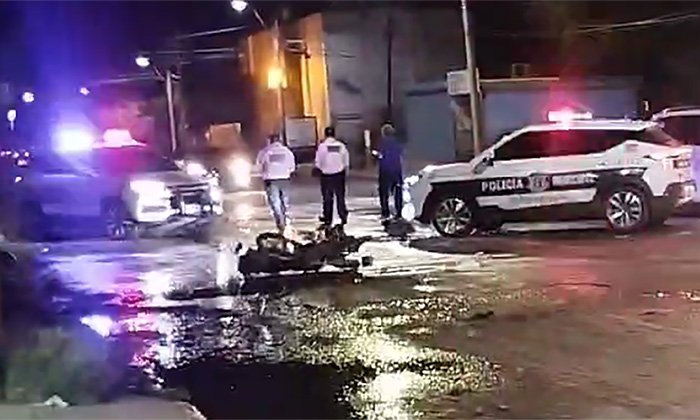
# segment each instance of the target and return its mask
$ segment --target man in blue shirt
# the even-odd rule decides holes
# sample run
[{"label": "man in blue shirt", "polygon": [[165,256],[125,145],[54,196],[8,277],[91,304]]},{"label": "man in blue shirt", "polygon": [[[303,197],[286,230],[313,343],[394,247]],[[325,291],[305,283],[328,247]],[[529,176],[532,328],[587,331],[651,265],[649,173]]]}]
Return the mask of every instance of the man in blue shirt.
[{"label": "man in blue shirt", "polygon": [[402,185],[403,181],[402,172],[402,159],[403,151],[395,136],[395,132],[394,127],[390,124],[384,124],[381,129],[382,137],[380,141],[379,148],[373,153],[379,159],[379,194],[382,220],[385,221],[390,218],[389,196],[393,194],[396,220],[400,218],[403,205]]}]

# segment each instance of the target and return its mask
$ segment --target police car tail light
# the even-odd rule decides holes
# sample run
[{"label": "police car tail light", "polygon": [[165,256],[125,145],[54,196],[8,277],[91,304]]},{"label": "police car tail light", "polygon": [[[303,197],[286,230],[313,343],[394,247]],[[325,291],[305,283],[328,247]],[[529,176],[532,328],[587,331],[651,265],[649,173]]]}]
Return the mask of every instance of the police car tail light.
[{"label": "police car tail light", "polygon": [[576,120],[588,120],[592,119],[592,113],[588,112],[577,112],[570,109],[564,109],[549,111],[547,114],[547,120],[550,122],[568,122]]}]

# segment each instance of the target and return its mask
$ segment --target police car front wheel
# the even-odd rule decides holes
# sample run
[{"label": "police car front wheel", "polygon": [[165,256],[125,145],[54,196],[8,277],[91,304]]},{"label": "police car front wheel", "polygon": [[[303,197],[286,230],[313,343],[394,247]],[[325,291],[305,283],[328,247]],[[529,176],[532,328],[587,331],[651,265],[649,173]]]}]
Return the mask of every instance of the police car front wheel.
[{"label": "police car front wheel", "polygon": [[473,212],[468,203],[464,198],[453,196],[448,196],[440,199],[436,207],[433,217],[432,223],[436,230],[443,236],[455,237],[462,236],[469,234],[473,227]]},{"label": "police car front wheel", "polygon": [[620,187],[608,194],[605,201],[605,218],[610,229],[617,233],[629,233],[646,227],[649,223],[649,207],[646,195],[638,189],[633,187]]}]

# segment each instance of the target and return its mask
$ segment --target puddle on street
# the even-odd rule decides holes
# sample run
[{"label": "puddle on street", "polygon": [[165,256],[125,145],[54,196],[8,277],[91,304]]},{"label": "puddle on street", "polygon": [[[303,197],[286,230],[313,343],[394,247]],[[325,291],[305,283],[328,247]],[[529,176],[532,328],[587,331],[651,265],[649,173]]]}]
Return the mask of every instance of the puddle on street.
[{"label": "puddle on street", "polygon": [[147,374],[161,388],[179,388],[187,390],[194,405],[208,418],[354,418],[374,419],[422,417],[421,404],[434,397],[490,390],[499,383],[497,368],[485,359],[419,346],[395,333],[398,328],[405,327],[407,333],[419,324],[448,322],[468,315],[468,301],[452,302],[425,298],[407,302],[374,303],[345,311],[304,305],[293,296],[271,301],[261,297],[235,297],[228,310],[198,310],[124,313],[120,315],[88,315],[81,321],[102,336],[118,340],[134,349],[131,364]]},{"label": "puddle on street", "polygon": [[[211,248],[183,246],[166,253],[148,249],[128,255],[116,253],[75,256],[46,255],[49,264],[63,275],[71,287],[81,287],[86,294],[108,291],[113,294],[109,308],[81,314],[81,322],[106,339],[116,342],[134,352],[130,364],[144,372],[159,389],[177,388],[186,390],[193,404],[208,418],[318,418],[411,419],[423,416],[422,406],[433,398],[488,390],[500,384],[498,370],[486,359],[417,345],[407,338],[419,331],[428,332],[437,325],[469,317],[474,304],[460,294],[447,297],[429,293],[395,300],[357,305],[349,309],[310,306],[296,295],[277,297],[259,294],[174,301],[166,298],[173,289],[216,284],[222,264]],[[402,245],[384,243],[384,249],[394,253],[391,263],[367,274],[371,278],[398,277],[445,270],[454,273],[479,270],[480,263],[472,258],[438,255],[431,261],[420,261],[413,249],[403,253]]]},{"label": "puddle on street", "polygon": [[[291,297],[271,302],[259,297],[237,298],[236,309],[229,311],[142,312],[111,318],[101,315],[83,316],[83,322],[102,335],[114,337],[130,344],[135,350],[132,362],[162,387],[185,388],[200,411],[209,418],[356,418],[374,419],[421,417],[420,403],[432,397],[488,390],[498,383],[498,372],[487,360],[415,345],[386,331],[401,325],[409,325],[426,319],[397,314],[398,305],[370,305],[346,311],[306,306]],[[409,312],[425,308],[426,302],[417,302],[402,308]],[[459,312],[455,304],[442,319],[451,319]]]}]

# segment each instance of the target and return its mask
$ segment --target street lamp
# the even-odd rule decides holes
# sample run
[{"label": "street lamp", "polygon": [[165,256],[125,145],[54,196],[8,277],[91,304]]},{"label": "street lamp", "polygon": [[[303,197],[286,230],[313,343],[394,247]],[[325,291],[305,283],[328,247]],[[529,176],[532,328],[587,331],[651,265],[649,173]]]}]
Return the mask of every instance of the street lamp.
[{"label": "street lamp", "polygon": [[237,12],[241,13],[242,12],[248,7],[248,2],[244,0],[232,0],[230,3],[232,8]]},{"label": "street lamp", "polygon": [[14,127],[17,115],[17,111],[14,109],[9,109],[7,112],[7,120],[10,124],[10,128],[13,132],[14,131]]},{"label": "street lamp", "polygon": [[[241,13],[245,11],[249,7],[249,3],[244,0],[231,0],[230,5],[236,12]],[[255,7],[251,7],[252,10],[255,17],[262,27],[265,28],[266,26],[264,21]]]},{"label": "street lamp", "polygon": [[277,67],[272,67],[268,72],[268,89],[278,89],[285,88],[287,84],[286,79],[284,72],[281,68]]},{"label": "street lamp", "polygon": [[79,93],[85,96],[88,96],[90,94],[90,90],[86,87],[82,87],[79,89]]},{"label": "street lamp", "polygon": [[22,94],[22,101],[25,103],[30,103],[34,102],[35,98],[34,94],[31,92],[27,91]]},{"label": "street lamp", "polygon": [[135,62],[138,67],[142,68],[146,68],[150,66],[150,60],[147,56],[140,55],[136,57]]}]

